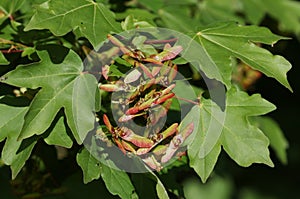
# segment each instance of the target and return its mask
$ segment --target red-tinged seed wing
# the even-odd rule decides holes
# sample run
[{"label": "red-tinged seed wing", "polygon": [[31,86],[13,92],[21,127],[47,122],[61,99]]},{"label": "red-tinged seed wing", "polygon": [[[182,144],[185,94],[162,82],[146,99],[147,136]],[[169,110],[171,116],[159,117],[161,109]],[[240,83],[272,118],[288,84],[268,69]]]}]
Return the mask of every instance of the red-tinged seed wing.
[{"label": "red-tinged seed wing", "polygon": [[177,74],[178,70],[177,65],[174,64],[172,67],[172,68],[168,76],[168,82],[171,83],[175,78]]},{"label": "red-tinged seed wing", "polygon": [[175,153],[179,148],[183,141],[183,138],[181,134],[179,134],[174,137],[173,138],[170,143],[167,149],[166,148],[166,153],[162,156],[161,161],[162,163],[166,163],[167,162],[172,158]]},{"label": "red-tinged seed wing", "polygon": [[180,130],[179,134],[181,134],[182,135],[184,140],[192,133],[194,129],[194,126],[193,122],[189,124],[182,130]]},{"label": "red-tinged seed wing", "polygon": [[153,169],[157,171],[160,171],[162,168],[161,164],[156,160],[154,156],[149,156],[147,157],[142,159],[144,163],[148,165],[151,169]]},{"label": "red-tinged seed wing", "polygon": [[165,61],[170,60],[176,57],[183,49],[181,46],[167,47],[165,46],[164,50],[153,58],[155,59],[162,62]]},{"label": "red-tinged seed wing", "polygon": [[139,79],[142,74],[141,72],[140,72],[136,69],[133,70],[129,73],[128,73],[124,79],[124,83],[126,83],[126,84],[134,82]]},{"label": "red-tinged seed wing", "polygon": [[142,61],[151,63],[159,65],[163,65],[163,63],[162,63],[158,60],[151,58],[144,58]]},{"label": "red-tinged seed wing", "polygon": [[167,101],[163,103],[162,106],[158,106],[152,109],[155,111],[153,111],[149,114],[149,118],[152,125],[154,125],[158,122],[160,118],[164,117],[167,113],[172,103],[172,98],[167,100],[165,100]]},{"label": "red-tinged seed wing", "polygon": [[156,100],[155,100],[154,104],[160,104],[164,102],[169,99],[170,99],[176,95],[174,93],[170,93],[168,94],[167,94],[161,97]]},{"label": "red-tinged seed wing", "polygon": [[155,147],[152,152],[157,156],[161,156],[161,155],[165,154],[166,151],[168,147],[167,145],[159,145]]},{"label": "red-tinged seed wing", "polygon": [[123,153],[125,155],[126,155],[126,151],[123,145],[122,146],[122,142],[117,138],[115,139],[114,140],[118,147]]},{"label": "red-tinged seed wing", "polygon": [[163,137],[162,136],[162,140],[163,140],[172,135],[176,132],[178,127],[178,123],[175,123],[173,124],[164,131],[161,133]]},{"label": "red-tinged seed wing", "polygon": [[172,135],[176,132],[178,125],[178,123],[175,123],[173,124],[163,132],[159,135],[162,135],[161,139],[153,144],[150,148],[139,148],[137,151],[137,155],[142,155],[147,153],[160,143],[161,141]]},{"label": "red-tinged seed wing", "polygon": [[176,57],[183,49],[181,46],[175,46],[170,48],[169,48],[165,50],[166,52],[165,56],[164,54],[161,60],[162,61],[170,60]]},{"label": "red-tinged seed wing", "polygon": [[110,42],[119,47],[123,47],[125,45],[115,37],[110,34],[108,34],[107,37]]},{"label": "red-tinged seed wing", "polygon": [[151,72],[148,67],[147,67],[143,64],[142,63],[138,63],[138,66],[142,69],[146,76],[150,78],[151,80],[153,77],[153,76]]},{"label": "red-tinged seed wing", "polygon": [[104,113],[103,118],[104,123],[110,132],[113,133],[114,132],[113,127],[110,122],[106,114],[105,115]]},{"label": "red-tinged seed wing", "polygon": [[122,145],[124,148],[126,150],[135,154],[136,154],[136,151],[131,143],[127,142],[123,140],[121,140]]},{"label": "red-tinged seed wing", "polygon": [[168,93],[175,88],[176,85],[175,84],[171,84],[171,85],[164,89],[161,93],[162,96]]},{"label": "red-tinged seed wing", "polygon": [[124,137],[124,139],[132,143],[138,147],[149,148],[155,143],[151,140],[147,138],[134,134],[134,135],[125,139]]},{"label": "red-tinged seed wing", "polygon": [[150,107],[151,107],[152,103],[156,100],[154,99],[150,99],[140,105],[138,107],[140,111],[144,110]]},{"label": "red-tinged seed wing", "polygon": [[118,121],[121,122],[125,122],[130,120],[136,117],[141,116],[147,113],[143,112],[142,113],[133,115],[128,115],[124,114],[124,115],[120,117]]},{"label": "red-tinged seed wing", "polygon": [[131,130],[125,127],[122,127],[121,129],[122,133],[119,136],[123,139],[127,141],[132,143],[138,147],[148,148],[152,146],[154,143],[153,141],[147,138],[140,136],[136,134]]},{"label": "red-tinged seed wing", "polygon": [[150,148],[139,148],[136,152],[137,155],[143,155],[147,153],[152,149]]},{"label": "red-tinged seed wing", "polygon": [[102,73],[103,77],[107,80],[108,79],[109,67],[110,66],[106,65],[102,67]]},{"label": "red-tinged seed wing", "polygon": [[125,113],[127,115],[131,115],[135,114],[139,112],[139,107],[135,106],[133,107],[132,107],[128,109],[127,110]]},{"label": "red-tinged seed wing", "polygon": [[165,62],[161,68],[160,73],[161,76],[164,76],[168,74],[171,69],[171,67],[169,65],[170,62],[168,61],[166,62]]},{"label": "red-tinged seed wing", "polygon": [[152,68],[152,75],[155,76],[160,72],[161,66],[156,66]]},{"label": "red-tinged seed wing", "polygon": [[119,86],[118,86],[114,84],[100,84],[99,87],[100,89],[108,92],[114,92],[120,90]]}]

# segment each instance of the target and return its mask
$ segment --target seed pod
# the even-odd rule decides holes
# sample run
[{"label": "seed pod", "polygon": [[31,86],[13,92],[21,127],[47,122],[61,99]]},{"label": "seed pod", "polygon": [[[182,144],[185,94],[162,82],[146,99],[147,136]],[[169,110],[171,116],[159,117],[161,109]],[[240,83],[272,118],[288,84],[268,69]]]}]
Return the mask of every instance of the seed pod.
[{"label": "seed pod", "polygon": [[138,63],[138,66],[142,69],[146,76],[150,78],[151,80],[153,77],[153,76],[150,70],[149,71],[149,67],[148,69],[144,64],[140,63]]},{"label": "seed pod", "polygon": [[154,66],[152,69],[151,74],[152,72],[153,78],[155,76],[160,72],[161,66]]},{"label": "seed pod", "polygon": [[108,92],[113,92],[121,90],[121,89],[118,85],[112,84],[100,84],[99,87],[100,89]]},{"label": "seed pod", "polygon": [[165,61],[161,68],[160,73],[161,76],[164,76],[168,74],[171,68],[169,65],[170,63],[170,61],[167,61],[166,63]]},{"label": "seed pod", "polygon": [[165,61],[170,60],[176,57],[183,49],[181,46],[175,46],[171,47],[170,44],[166,44],[163,51],[154,57],[154,59],[155,59],[162,62]]},{"label": "seed pod", "polygon": [[188,124],[183,130],[179,130],[181,131],[178,133],[182,135],[184,140],[193,132],[194,128],[194,124],[192,123]]},{"label": "seed pod", "polygon": [[152,104],[154,103],[155,99],[150,99],[140,105],[138,107],[140,111],[144,110],[151,107]]},{"label": "seed pod", "polygon": [[114,133],[114,131],[113,127],[110,122],[106,114],[103,115],[103,120],[105,124],[109,131],[109,132]]},{"label": "seed pod", "polygon": [[128,109],[127,110],[125,113],[127,115],[131,115],[135,114],[139,112],[139,107],[135,106],[133,107],[132,107]]},{"label": "seed pod", "polygon": [[151,169],[153,169],[157,171],[160,171],[162,168],[161,164],[157,161],[153,155],[152,156],[148,156],[148,157],[142,159],[144,163],[148,165]]},{"label": "seed pod", "polygon": [[108,65],[104,65],[102,68],[102,74],[106,80],[108,79],[109,67]]},{"label": "seed pod", "polygon": [[119,130],[121,130],[121,133],[119,133],[119,136],[123,139],[127,141],[132,143],[138,147],[148,148],[152,146],[154,143],[153,141],[147,138],[140,136],[136,134],[131,130],[126,127],[123,127]]},{"label": "seed pod", "polygon": [[128,73],[124,79],[124,83],[126,84],[134,82],[139,79],[142,74],[141,72],[140,72],[136,69],[133,70],[129,73]]},{"label": "seed pod", "polygon": [[118,147],[122,152],[125,156],[126,155],[126,151],[120,139],[116,138],[114,140]]},{"label": "seed pod", "polygon": [[162,156],[161,161],[163,163],[165,163],[171,159],[176,151],[177,151],[180,145],[183,141],[182,135],[180,134],[179,134],[174,137],[173,138],[170,143],[167,149],[166,150],[165,154]]},{"label": "seed pod", "polygon": [[174,89],[176,85],[174,84],[172,84],[166,88],[161,92],[161,96],[166,95],[164,94],[170,93],[170,91]]},{"label": "seed pod", "polygon": [[168,83],[171,83],[173,81],[177,74],[178,70],[177,66],[175,63],[172,67],[172,68],[168,76]]},{"label": "seed pod", "polygon": [[121,143],[125,150],[126,150],[135,154],[136,154],[136,151],[131,143],[127,142],[123,140],[121,140]]},{"label": "seed pod", "polygon": [[143,113],[132,115],[128,115],[124,114],[124,115],[120,117],[118,121],[121,122],[126,122],[136,117],[146,114],[146,113],[143,112]]},{"label": "seed pod", "polygon": [[170,144],[166,150],[166,151],[165,155],[162,156],[161,161],[163,163],[165,163],[171,159],[174,154],[182,144],[187,137],[192,133],[194,128],[194,124],[192,123],[191,123],[185,127],[182,131],[180,131],[178,135],[174,136],[170,143]]},{"label": "seed pod", "polygon": [[157,156],[161,156],[161,155],[165,154],[166,151],[168,147],[168,145],[159,145],[155,147],[152,152]]},{"label": "seed pod", "polygon": [[176,132],[178,127],[178,123],[175,123],[173,124],[164,131],[161,133],[163,135],[162,140],[163,140],[172,135]]},{"label": "seed pod", "polygon": [[170,93],[168,94],[167,94],[161,97],[156,100],[155,100],[154,104],[160,104],[171,98],[175,96],[175,94],[174,93]]},{"label": "seed pod", "polygon": [[178,123],[175,123],[173,124],[163,132],[158,135],[161,135],[162,136],[159,141],[155,142],[150,148],[139,148],[137,151],[137,155],[142,155],[147,153],[151,150],[161,142],[168,137],[172,135],[176,132],[178,125]]}]

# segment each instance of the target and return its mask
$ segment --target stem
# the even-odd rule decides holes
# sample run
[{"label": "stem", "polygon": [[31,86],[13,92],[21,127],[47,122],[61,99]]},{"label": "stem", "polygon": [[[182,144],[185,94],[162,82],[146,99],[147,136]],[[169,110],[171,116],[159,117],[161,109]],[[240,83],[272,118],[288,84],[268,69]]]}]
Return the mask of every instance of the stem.
[{"label": "stem", "polygon": [[174,39],[162,40],[148,40],[143,43],[147,44],[161,44],[175,42],[179,39],[175,38],[172,38]]},{"label": "stem", "polygon": [[175,96],[176,99],[185,101],[196,105],[199,105],[199,102],[197,102],[187,99]]},{"label": "stem", "polygon": [[22,52],[23,52],[23,50],[11,49],[7,50],[0,50],[3,54],[15,53]]}]

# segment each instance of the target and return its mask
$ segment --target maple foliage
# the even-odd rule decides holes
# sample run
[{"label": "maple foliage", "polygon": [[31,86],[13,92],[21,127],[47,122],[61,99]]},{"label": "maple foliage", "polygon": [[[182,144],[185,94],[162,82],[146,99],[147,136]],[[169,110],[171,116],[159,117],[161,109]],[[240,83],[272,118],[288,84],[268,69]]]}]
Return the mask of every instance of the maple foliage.
[{"label": "maple foliage", "polygon": [[[0,83],[0,140],[3,144],[0,160],[11,168],[13,180],[26,175],[27,162],[39,163],[44,158],[34,149],[49,146],[58,152],[66,150],[69,157],[76,161],[83,173],[83,183],[90,183],[102,179],[105,193],[124,198],[140,198],[148,194],[157,198],[183,197],[189,195],[189,191],[171,183],[173,169],[183,168],[196,173],[204,183],[211,177],[221,152],[225,151],[234,162],[243,167],[258,163],[273,167],[269,148],[275,151],[278,159],[283,163],[287,163],[287,142],[277,123],[265,115],[275,110],[276,106],[262,97],[259,93],[249,94],[247,88],[263,75],[274,79],[288,90],[293,91],[286,76],[292,66],[286,58],[269,51],[278,41],[290,38],[272,33],[269,28],[259,25],[267,14],[278,22],[278,29],[298,34],[300,29],[299,15],[300,3],[289,0],[263,1],[239,0],[239,7],[233,5],[232,0],[220,1],[173,0],[155,1],[144,0],[119,2],[103,0],[96,1],[88,0],[36,0],[32,1],[18,0],[0,2]],[[280,17],[276,14],[278,9],[283,10]],[[145,179],[146,185],[141,185],[141,179]],[[170,178],[164,181],[164,174]]]}]

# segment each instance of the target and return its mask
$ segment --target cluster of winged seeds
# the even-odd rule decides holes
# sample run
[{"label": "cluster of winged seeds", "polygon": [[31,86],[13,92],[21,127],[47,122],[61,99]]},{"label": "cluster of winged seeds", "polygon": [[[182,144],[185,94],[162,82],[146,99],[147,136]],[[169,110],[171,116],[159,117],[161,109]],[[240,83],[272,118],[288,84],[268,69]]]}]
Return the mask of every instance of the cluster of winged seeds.
[{"label": "cluster of winged seeds", "polygon": [[[105,114],[103,116],[103,121],[106,127],[105,140],[113,141],[124,154],[130,153],[138,156],[151,168],[158,171],[172,158],[177,155],[181,154],[179,149],[186,138],[192,133],[194,126],[192,122],[183,128],[177,123],[166,125],[166,118],[172,102],[176,97],[172,91],[176,86],[174,79],[177,74],[177,65],[171,61],[182,51],[182,46],[170,45],[177,39],[163,40],[146,40],[146,37],[139,37],[140,43],[146,49],[151,49],[146,52],[133,45],[126,45],[118,38],[108,34],[109,41],[115,48],[116,54],[121,53],[121,60],[131,66],[130,70],[119,79],[110,78],[109,74],[113,64],[103,66],[102,70],[102,74],[105,78],[105,84],[99,84],[100,89],[108,92],[112,92],[112,102],[116,104],[116,108],[111,110],[115,118],[116,128],[111,123],[112,119]],[[156,50],[151,44],[160,44],[164,46],[162,50]],[[137,131],[134,125],[143,126],[143,132]],[[131,44],[138,38],[133,38]]]}]

